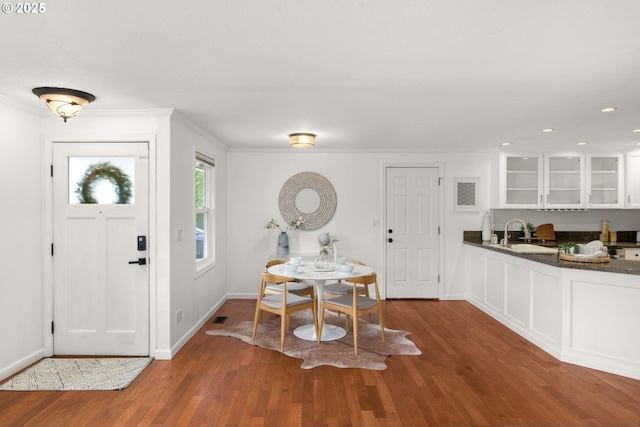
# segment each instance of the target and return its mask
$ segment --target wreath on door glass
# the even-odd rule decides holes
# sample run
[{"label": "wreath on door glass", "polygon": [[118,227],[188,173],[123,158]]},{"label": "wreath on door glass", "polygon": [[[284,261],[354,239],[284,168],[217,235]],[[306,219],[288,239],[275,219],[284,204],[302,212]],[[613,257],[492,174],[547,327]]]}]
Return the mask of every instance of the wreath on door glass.
[{"label": "wreath on door glass", "polygon": [[99,179],[104,179],[113,184],[118,198],[116,204],[128,204],[132,195],[132,184],[127,174],[120,168],[107,161],[93,164],[88,167],[82,179],[77,183],[78,187],[75,191],[81,204],[96,204],[98,203],[93,194],[94,189],[94,185]]}]

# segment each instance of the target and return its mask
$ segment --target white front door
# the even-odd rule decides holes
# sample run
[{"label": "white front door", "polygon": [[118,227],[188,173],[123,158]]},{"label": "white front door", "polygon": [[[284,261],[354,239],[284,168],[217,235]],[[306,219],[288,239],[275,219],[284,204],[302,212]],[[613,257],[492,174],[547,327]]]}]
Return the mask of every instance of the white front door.
[{"label": "white front door", "polygon": [[439,298],[439,169],[434,167],[388,167],[386,171],[386,211],[387,251],[386,298]]},{"label": "white front door", "polygon": [[53,283],[54,355],[149,355],[149,268],[147,263],[148,245],[148,143],[53,143]]}]

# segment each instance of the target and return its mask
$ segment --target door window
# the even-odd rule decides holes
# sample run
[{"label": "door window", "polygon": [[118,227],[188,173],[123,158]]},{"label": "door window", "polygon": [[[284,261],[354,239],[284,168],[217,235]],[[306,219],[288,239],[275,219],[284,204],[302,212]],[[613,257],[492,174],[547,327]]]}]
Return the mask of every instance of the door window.
[{"label": "door window", "polygon": [[134,186],[135,182],[135,157],[69,157],[68,169],[68,204],[135,204]]}]

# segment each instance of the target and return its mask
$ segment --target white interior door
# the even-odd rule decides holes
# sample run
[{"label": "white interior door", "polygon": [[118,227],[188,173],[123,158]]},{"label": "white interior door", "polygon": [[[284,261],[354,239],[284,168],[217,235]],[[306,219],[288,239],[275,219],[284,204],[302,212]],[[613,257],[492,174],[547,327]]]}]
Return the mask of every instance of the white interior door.
[{"label": "white interior door", "polygon": [[53,143],[53,281],[54,355],[149,355],[149,271],[147,263],[148,207],[148,143]]},{"label": "white interior door", "polygon": [[386,216],[387,226],[387,261],[386,294],[387,298],[439,298],[439,189],[439,168],[419,167],[391,167],[386,169],[387,212]]}]

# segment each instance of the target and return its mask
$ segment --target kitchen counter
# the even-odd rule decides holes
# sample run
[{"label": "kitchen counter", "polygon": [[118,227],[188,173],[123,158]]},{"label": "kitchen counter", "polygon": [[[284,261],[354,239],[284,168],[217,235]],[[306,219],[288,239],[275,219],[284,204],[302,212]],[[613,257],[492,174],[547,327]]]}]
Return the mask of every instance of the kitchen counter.
[{"label": "kitchen counter", "polygon": [[606,263],[584,263],[559,260],[556,254],[542,255],[524,254],[491,245],[483,245],[480,240],[464,238],[464,264],[467,301],[559,360],[640,380],[640,335],[636,332],[640,321],[640,262],[614,259]]},{"label": "kitchen counter", "polygon": [[[524,254],[509,250],[496,245],[483,244],[482,242],[474,239],[464,239],[464,244],[470,245],[497,252],[545,264],[556,267],[571,269],[586,270],[614,273],[640,275],[640,262],[628,260],[613,259],[609,262],[605,263],[588,263],[567,261],[558,259],[557,255]],[[619,242],[615,244],[615,247],[626,248],[638,248],[637,244]],[[545,242],[544,246],[548,247],[553,244],[549,242]]]}]

